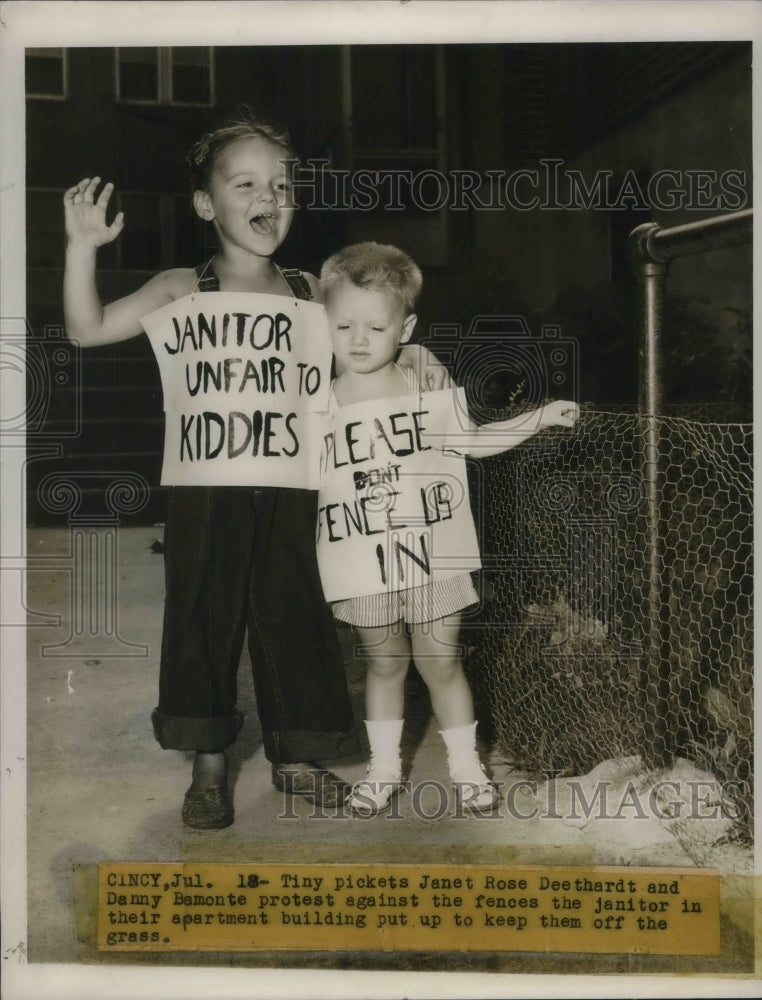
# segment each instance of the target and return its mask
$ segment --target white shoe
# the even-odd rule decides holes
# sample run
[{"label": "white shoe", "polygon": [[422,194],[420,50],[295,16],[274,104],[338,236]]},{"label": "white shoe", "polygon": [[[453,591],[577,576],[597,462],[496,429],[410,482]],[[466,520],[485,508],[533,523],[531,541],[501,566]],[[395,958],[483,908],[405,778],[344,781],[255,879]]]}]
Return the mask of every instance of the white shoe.
[{"label": "white shoe", "polygon": [[459,772],[450,776],[455,790],[457,804],[473,812],[488,813],[493,811],[499,803],[499,789],[488,777],[481,765],[479,768],[480,774]]},{"label": "white shoe", "polygon": [[346,800],[351,814],[366,817],[371,817],[386,812],[390,808],[392,800],[404,790],[399,774],[377,770],[370,766],[367,771],[367,776],[353,786]]}]

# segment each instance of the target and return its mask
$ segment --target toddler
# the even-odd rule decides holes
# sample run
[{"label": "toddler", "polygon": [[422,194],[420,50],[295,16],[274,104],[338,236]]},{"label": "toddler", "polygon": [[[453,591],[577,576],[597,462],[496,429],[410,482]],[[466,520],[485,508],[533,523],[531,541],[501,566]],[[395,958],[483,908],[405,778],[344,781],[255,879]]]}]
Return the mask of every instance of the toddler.
[{"label": "toddler", "polygon": [[[331,615],[325,604],[314,551],[315,491],[251,486],[182,486],[169,488],[165,535],[166,593],[157,709],[153,713],[154,733],[161,747],[194,752],[193,777],[182,807],[183,822],[192,828],[217,829],[233,823],[234,811],[227,780],[226,750],[236,739],[244,719],[236,704],[236,675],[245,633],[248,637],[265,752],[272,765],[273,784],[287,793],[304,794],[329,807],[343,802],[348,785],[317,762],[336,759],[357,751],[344,667]],[[130,295],[104,306],[98,295],[95,278],[97,249],[117,238],[125,223],[121,212],[107,225],[106,215],[114,185],[97,177],[84,179],[64,193],[67,244],[64,280],[64,311],[68,335],[83,347],[114,343],[142,334],[141,318],[176,300],[200,292],[250,292],[321,301],[315,277],[297,270],[282,270],[272,259],[291,227],[294,211],[288,165],[293,156],[288,133],[245,109],[199,139],[188,155],[195,213],[213,228],[218,249],[203,266],[173,268],[156,275]]]},{"label": "toddler", "polygon": [[[366,724],[372,754],[365,779],[355,785],[347,799],[351,813],[371,816],[388,809],[392,799],[401,789],[400,740],[403,726],[404,684],[411,655],[430,692],[432,705],[446,749],[451,779],[462,803],[473,810],[490,811],[497,803],[497,790],[486,774],[477,751],[473,698],[456,648],[462,610],[478,600],[469,573],[463,573],[415,587],[337,601],[333,606],[334,617],[355,626],[369,661],[366,688]],[[334,409],[369,400],[419,393],[416,374],[400,367],[396,361],[398,350],[409,338],[417,321],[412,308],[423,282],[417,265],[396,247],[363,242],[340,251],[325,262],[320,277],[339,376],[333,381],[330,407]],[[571,428],[578,415],[577,403],[559,400],[513,419],[477,427],[471,424],[445,447],[486,456],[497,454],[520,443],[541,428],[556,425]]]}]

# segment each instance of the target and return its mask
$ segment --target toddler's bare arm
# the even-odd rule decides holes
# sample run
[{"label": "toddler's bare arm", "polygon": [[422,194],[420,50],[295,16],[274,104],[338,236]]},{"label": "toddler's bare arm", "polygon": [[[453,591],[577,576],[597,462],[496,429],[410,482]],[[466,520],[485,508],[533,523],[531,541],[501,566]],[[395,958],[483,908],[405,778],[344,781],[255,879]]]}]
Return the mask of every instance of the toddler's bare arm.
[{"label": "toddler's bare arm", "polygon": [[577,403],[566,400],[557,400],[537,409],[523,413],[507,420],[493,422],[479,426],[472,425],[469,431],[452,444],[465,447],[475,457],[487,457],[502,453],[522,443],[544,428],[552,426],[573,427],[579,416],[579,407]]}]

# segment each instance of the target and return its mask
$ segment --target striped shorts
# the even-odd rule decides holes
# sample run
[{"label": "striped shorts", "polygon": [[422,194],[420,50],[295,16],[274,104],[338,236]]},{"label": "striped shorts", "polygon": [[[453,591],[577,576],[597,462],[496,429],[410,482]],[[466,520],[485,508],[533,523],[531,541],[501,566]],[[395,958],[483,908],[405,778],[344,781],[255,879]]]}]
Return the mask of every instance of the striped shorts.
[{"label": "striped shorts", "polygon": [[441,619],[478,602],[478,596],[472,582],[470,574],[466,573],[438,580],[418,587],[348,599],[334,603],[332,607],[335,619],[361,627],[376,627],[393,624],[403,619],[406,623],[415,624]]}]

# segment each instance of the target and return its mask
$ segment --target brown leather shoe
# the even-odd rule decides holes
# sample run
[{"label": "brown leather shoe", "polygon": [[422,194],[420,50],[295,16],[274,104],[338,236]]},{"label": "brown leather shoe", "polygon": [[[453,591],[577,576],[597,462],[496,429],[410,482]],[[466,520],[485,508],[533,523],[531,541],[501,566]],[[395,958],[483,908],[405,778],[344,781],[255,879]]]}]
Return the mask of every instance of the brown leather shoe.
[{"label": "brown leather shoe", "polygon": [[234,821],[234,809],[226,786],[220,786],[216,785],[197,791],[191,787],[186,793],[182,809],[182,818],[185,825],[195,829],[220,829],[230,826]]},{"label": "brown leather shoe", "polygon": [[288,794],[304,796],[317,804],[329,807],[337,807],[342,804],[350,788],[349,784],[337,775],[315,763],[309,763],[309,765],[281,763],[272,765],[272,780],[275,788]]}]

